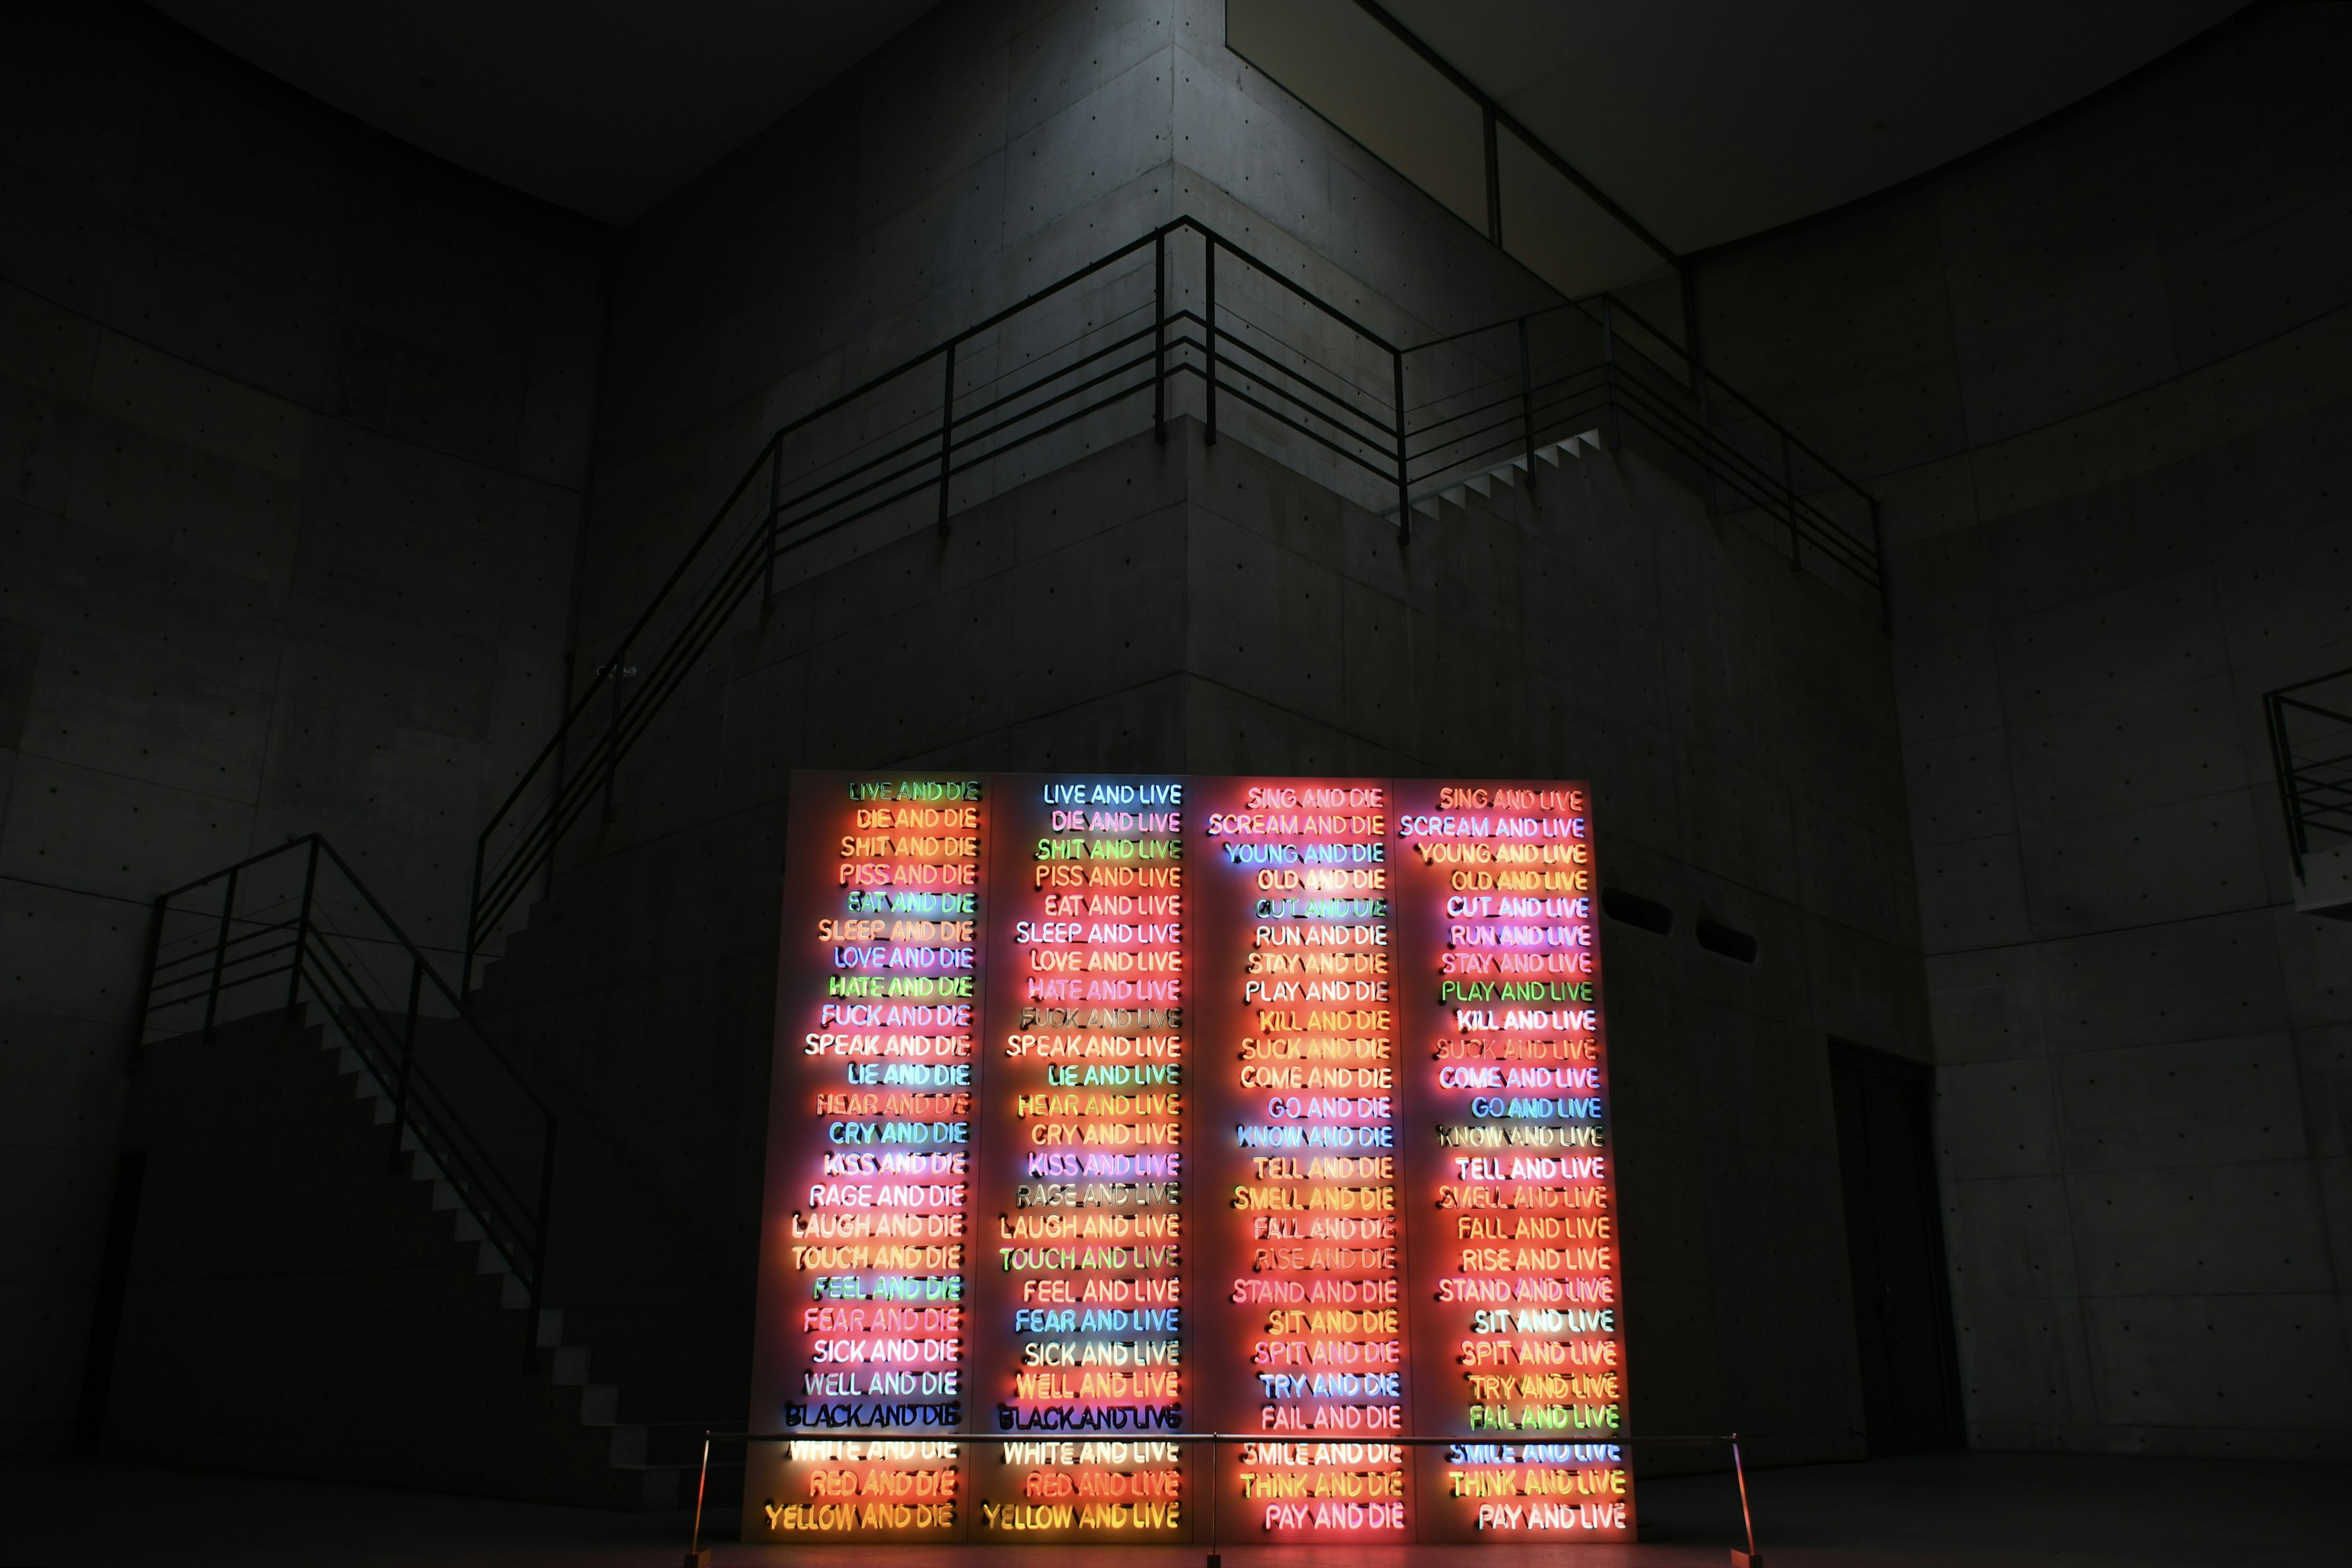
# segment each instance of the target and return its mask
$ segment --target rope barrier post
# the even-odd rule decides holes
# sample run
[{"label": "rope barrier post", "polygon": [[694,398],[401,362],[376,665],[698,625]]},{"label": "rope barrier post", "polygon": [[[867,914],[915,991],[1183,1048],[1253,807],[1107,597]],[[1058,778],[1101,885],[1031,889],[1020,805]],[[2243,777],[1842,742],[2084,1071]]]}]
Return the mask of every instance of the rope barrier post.
[{"label": "rope barrier post", "polygon": [[1205,1568],[1221,1568],[1221,1554],[1218,1548],[1218,1502],[1222,1443],[1218,1436],[1213,1433],[1209,1437],[1212,1468],[1209,1494],[1209,1540]]},{"label": "rope barrier post", "polygon": [[701,1466],[698,1482],[692,1531],[688,1549],[684,1559],[684,1568],[709,1568],[711,1554],[709,1549],[701,1547],[699,1542],[699,1529],[704,1507],[711,1444],[711,1434],[706,1429],[702,1447]]},{"label": "rope barrier post", "polygon": [[1744,1552],[1736,1549],[1730,1553],[1732,1568],[1763,1568],[1762,1557],[1757,1547],[1738,1435],[1734,1432],[1729,1439],[1735,1475],[1740,1501],[1747,1548]]}]

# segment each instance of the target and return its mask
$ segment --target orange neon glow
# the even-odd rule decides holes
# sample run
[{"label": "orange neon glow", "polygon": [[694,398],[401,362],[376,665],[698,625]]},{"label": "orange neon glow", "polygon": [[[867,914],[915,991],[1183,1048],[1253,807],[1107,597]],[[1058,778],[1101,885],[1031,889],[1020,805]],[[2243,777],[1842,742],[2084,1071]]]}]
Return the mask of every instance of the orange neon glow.
[{"label": "orange neon glow", "polygon": [[[795,774],[786,869],[751,1426],[794,1436],[753,1447],[746,1485],[745,1540],[1204,1541],[1298,1542],[1631,1539],[1622,1288],[1589,787],[1578,783],[1100,775]],[[1210,1430],[1243,1435],[1217,1461],[1171,1439]]]}]

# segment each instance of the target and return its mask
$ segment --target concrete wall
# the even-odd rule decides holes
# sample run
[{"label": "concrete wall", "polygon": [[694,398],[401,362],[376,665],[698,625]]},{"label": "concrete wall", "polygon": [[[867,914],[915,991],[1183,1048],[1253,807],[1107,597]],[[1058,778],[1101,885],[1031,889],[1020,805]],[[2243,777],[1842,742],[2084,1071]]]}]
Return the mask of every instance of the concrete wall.
[{"label": "concrete wall", "polygon": [[58,1448],[71,1430],[121,1100],[121,1063],[153,894],[299,832],[324,829],[425,941],[446,941],[462,903],[472,832],[551,724],[560,675],[601,327],[601,233],[370,133],[122,0],[9,8],[0,22],[0,1452]]},{"label": "concrete wall", "polygon": [[1972,1441],[1984,1446],[2343,1458],[2352,1454],[2352,927],[2295,914],[2258,694],[2352,662],[2352,498],[2341,471],[2352,416],[2352,18],[2340,6],[2262,6],[2091,101],[1913,185],[1709,256],[1701,273],[1702,327],[1712,362],[1885,497],[1895,608],[1896,679],[1934,1013],[1947,1223]]},{"label": "concrete wall", "polygon": [[[1224,48],[1223,0],[961,0],[939,8],[630,227],[616,266],[583,606],[583,648],[601,648],[630,619],[772,429],[1181,213],[1203,219],[1385,334],[1402,339],[1450,331],[1552,300],[1547,289],[1453,216]],[[937,409],[929,377],[910,395]]]},{"label": "concrete wall", "polygon": [[[1614,876],[1681,913],[1672,940],[1610,928],[1629,1208],[1652,1243],[1633,1258],[1646,1428],[1749,1431],[1771,1458],[1857,1457],[1860,1422],[1824,1047],[1830,1034],[1924,1057],[1925,1010],[1886,654],[1874,618],[1787,567],[1633,456],[1558,476],[1540,510],[1452,510],[1400,558],[1391,528],[1318,483],[1297,450],[1278,463],[1231,438],[1206,454],[1189,424],[1167,449],[1099,428],[1094,456],[974,496],[943,542],[919,510],[793,578],[765,629],[741,621],[633,759],[616,822],[579,841],[487,984],[486,1004],[664,1185],[664,1196],[749,1292],[766,1100],[783,800],[790,769],[912,761],[958,766],[1585,774],[1599,781]],[[582,595],[583,662],[599,658],[775,426],[1173,216],[1197,215],[1387,334],[1412,342],[1548,301],[1542,288],[1465,225],[1225,51],[1216,0],[973,1],[942,7],[631,228],[617,265]],[[1701,913],[1759,934],[1765,956],[1751,969],[1698,950],[1689,932]]]},{"label": "concrete wall", "polygon": [[[1144,436],[974,508],[942,542],[926,531],[789,591],[767,626],[734,637],[639,752],[614,826],[579,850],[487,984],[484,1004],[655,1173],[675,1209],[746,1286],[756,1253],[788,771],[803,765],[1591,776],[1607,880],[1674,907],[1673,936],[1604,926],[1639,1430],[1742,1430],[1764,1459],[1859,1458],[1861,1421],[1825,1042],[1832,1035],[1924,1057],[1927,1026],[1889,668],[1874,613],[1851,605],[1628,453],[1546,470],[1536,504],[1511,489],[1424,522],[1405,552],[1388,523],[1234,439],[1207,448],[1188,419],[1161,447]],[[1690,932],[1701,914],[1759,936],[1753,966],[1699,950]]]}]

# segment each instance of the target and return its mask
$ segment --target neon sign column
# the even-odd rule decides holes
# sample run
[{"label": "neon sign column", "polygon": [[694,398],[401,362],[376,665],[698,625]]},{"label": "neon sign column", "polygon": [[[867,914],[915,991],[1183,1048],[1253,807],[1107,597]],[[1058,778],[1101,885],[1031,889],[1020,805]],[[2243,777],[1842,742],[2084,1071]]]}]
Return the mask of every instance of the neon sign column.
[{"label": "neon sign column", "polygon": [[792,796],[778,1005],[780,1049],[772,1098],[751,1411],[754,1426],[810,1436],[749,1453],[743,1524],[746,1540],[950,1539],[961,1530],[960,1444],[941,1438],[965,1420],[972,1103],[980,1086],[975,1044],[988,809],[979,780],[895,775],[799,774]]},{"label": "neon sign column", "polygon": [[1195,891],[1201,1032],[1214,1043],[1218,1114],[1201,1120],[1204,1224],[1216,1228],[1203,1284],[1219,1314],[1210,1342],[1229,1346],[1203,1395],[1218,1428],[1252,1436],[1226,1456],[1217,1500],[1221,1538],[1295,1541],[1408,1541],[1406,1469],[1394,1437],[1406,1432],[1392,969],[1387,787],[1374,781],[1195,780],[1214,795],[1195,805],[1195,856],[1206,861]]},{"label": "neon sign column", "polygon": [[1431,1434],[1459,1433],[1465,1441],[1421,1458],[1429,1538],[1631,1539],[1632,1491],[1621,1436],[1625,1389],[1617,1232],[1594,916],[1595,870],[1587,787],[1474,783],[1400,785],[1396,821],[1399,874],[1414,921],[1399,944],[1412,966],[1401,1010],[1415,1101],[1435,1110],[1434,1146],[1415,1162],[1435,1177],[1413,1199],[1412,1234],[1423,1270],[1417,1364],[1457,1368],[1450,1394],[1432,1376],[1422,1387],[1421,1415]]},{"label": "neon sign column", "polygon": [[990,1234],[981,1254],[988,1265],[974,1309],[983,1345],[973,1374],[981,1420],[1017,1440],[974,1455],[977,1540],[1171,1541],[1185,1538],[1183,1450],[1163,1436],[1183,1426],[1182,1168],[1186,1120],[1185,784],[1172,778],[999,777],[995,938],[988,959],[996,974],[986,1035],[992,1054],[986,1158],[976,1215]]}]

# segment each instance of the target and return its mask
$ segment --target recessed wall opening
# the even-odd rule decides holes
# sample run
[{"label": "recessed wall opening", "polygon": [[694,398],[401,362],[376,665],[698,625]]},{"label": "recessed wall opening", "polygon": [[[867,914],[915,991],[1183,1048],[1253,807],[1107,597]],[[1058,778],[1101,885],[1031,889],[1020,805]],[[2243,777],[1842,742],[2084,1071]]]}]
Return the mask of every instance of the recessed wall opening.
[{"label": "recessed wall opening", "polygon": [[1670,934],[1674,921],[1673,910],[1666,905],[1619,889],[1603,887],[1601,897],[1602,910],[1609,918],[1659,935]]},{"label": "recessed wall opening", "polygon": [[1757,939],[1753,935],[1703,917],[1696,921],[1696,933],[1698,943],[1704,949],[1740,963],[1753,964],[1757,960],[1759,949]]}]

